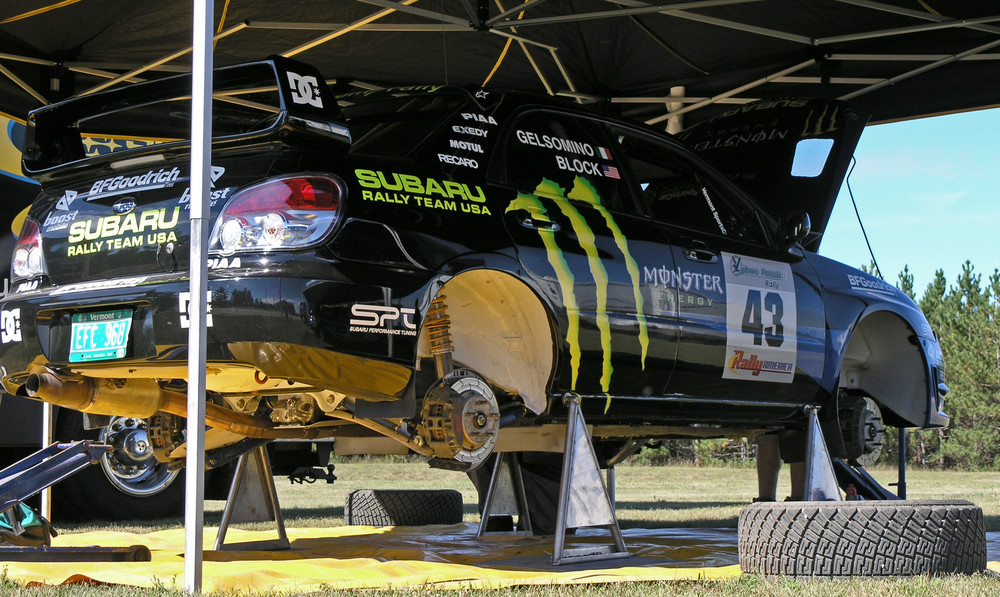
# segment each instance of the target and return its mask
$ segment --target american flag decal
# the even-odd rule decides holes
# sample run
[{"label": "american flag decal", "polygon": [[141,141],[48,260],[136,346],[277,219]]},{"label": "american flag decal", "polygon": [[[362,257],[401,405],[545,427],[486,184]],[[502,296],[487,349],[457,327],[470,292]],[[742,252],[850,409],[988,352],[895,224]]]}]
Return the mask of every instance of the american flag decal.
[{"label": "american flag decal", "polygon": [[617,167],[604,165],[602,168],[603,176],[610,178],[620,179],[619,171]]}]

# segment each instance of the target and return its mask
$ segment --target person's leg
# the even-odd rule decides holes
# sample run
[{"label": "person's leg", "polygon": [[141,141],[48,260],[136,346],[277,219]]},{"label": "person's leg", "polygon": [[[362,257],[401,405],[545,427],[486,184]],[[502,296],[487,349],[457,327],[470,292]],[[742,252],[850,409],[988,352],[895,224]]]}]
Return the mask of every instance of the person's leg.
[{"label": "person's leg", "polygon": [[789,463],[791,486],[788,501],[799,501],[804,499],[805,491],[805,479],[807,434],[803,431],[797,430],[793,431],[786,431],[779,434],[779,455],[782,461]]},{"label": "person's leg", "polygon": [[782,462],[779,453],[778,439],[776,435],[766,434],[757,437],[757,455],[756,464],[758,488],[758,495],[755,501],[775,501],[776,497],[778,478]]},{"label": "person's leg", "polygon": [[805,484],[805,461],[801,462],[793,462],[789,464],[791,481],[791,494],[789,498],[790,501],[800,501],[804,499],[805,491],[804,482]]}]

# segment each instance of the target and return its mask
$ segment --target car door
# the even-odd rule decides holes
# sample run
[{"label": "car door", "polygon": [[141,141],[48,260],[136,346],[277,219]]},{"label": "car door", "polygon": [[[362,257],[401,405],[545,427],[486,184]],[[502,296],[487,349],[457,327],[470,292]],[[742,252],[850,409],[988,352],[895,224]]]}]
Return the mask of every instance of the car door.
[{"label": "car door", "polygon": [[776,243],[774,226],[749,199],[681,147],[638,131],[620,130],[616,136],[632,168],[640,198],[671,247],[673,268],[659,267],[648,283],[672,292],[679,331],[677,362],[666,392],[712,401],[731,402],[751,399],[762,404],[808,401],[815,396],[823,370],[825,338],[824,310],[817,277],[808,262]]},{"label": "car door", "polygon": [[642,215],[623,181],[603,124],[598,120],[541,109],[529,109],[512,118],[505,134],[494,181],[509,189],[510,201],[505,210],[505,225],[515,245],[521,266],[554,308],[560,342],[556,391],[573,391],[583,395],[609,396],[604,409],[612,409],[611,396],[643,397],[663,393],[677,352],[677,329],[672,317],[663,318],[664,299],[650,294],[643,282],[643,265],[653,263],[672,268],[670,249],[664,246],[662,234]]}]

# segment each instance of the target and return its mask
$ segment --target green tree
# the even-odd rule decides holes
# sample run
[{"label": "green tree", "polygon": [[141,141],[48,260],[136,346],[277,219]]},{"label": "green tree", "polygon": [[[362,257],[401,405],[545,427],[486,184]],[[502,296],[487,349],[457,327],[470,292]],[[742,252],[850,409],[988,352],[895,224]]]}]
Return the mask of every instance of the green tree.
[{"label": "green tree", "polygon": [[948,429],[927,431],[914,434],[910,456],[919,463],[950,467],[978,469],[995,469],[1000,467],[1000,430],[997,425],[1000,411],[1000,314],[1000,272],[995,271],[984,289],[981,276],[970,262],[966,261],[954,285],[948,286],[942,271],[938,270],[920,300],[920,306],[932,327],[938,334],[945,360],[946,382],[950,389],[944,408],[952,418]]}]

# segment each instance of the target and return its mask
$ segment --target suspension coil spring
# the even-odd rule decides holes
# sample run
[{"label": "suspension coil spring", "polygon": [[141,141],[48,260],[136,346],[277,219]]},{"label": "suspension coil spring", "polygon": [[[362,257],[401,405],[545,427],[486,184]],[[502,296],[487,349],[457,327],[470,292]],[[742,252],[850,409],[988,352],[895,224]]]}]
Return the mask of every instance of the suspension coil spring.
[{"label": "suspension coil spring", "polygon": [[447,313],[447,306],[444,301],[448,297],[440,295],[433,300],[426,317],[425,322],[431,354],[440,355],[452,353],[454,348],[451,338],[450,325],[450,319]]}]

